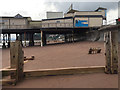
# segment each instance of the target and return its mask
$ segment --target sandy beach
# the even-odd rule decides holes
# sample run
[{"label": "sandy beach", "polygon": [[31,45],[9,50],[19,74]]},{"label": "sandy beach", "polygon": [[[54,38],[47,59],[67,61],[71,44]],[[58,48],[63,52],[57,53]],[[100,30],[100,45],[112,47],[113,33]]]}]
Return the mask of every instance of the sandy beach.
[{"label": "sandy beach", "polygon": [[[33,55],[35,56],[35,60],[26,62],[24,65],[24,70],[31,70],[55,68],[73,67],[77,67],[94,66],[105,66],[104,47],[104,43],[102,42],[79,42],[75,43],[71,43],[54,45],[49,45],[42,47],[38,46],[23,48],[24,54],[24,56],[29,57],[30,57]],[[67,75],[59,76],[52,76],[42,77],[31,79],[26,79],[15,86],[10,86],[8,87],[19,88],[117,88],[118,86],[118,75],[112,75],[101,73],[97,73],[99,74],[94,74],[76,75],[71,75],[65,76]],[[10,53],[9,49],[3,49],[2,52],[2,68],[5,68],[9,66],[10,58],[9,51]],[[99,54],[93,54],[89,55],[88,53],[89,47],[96,48],[98,47],[102,49],[102,52]]]}]

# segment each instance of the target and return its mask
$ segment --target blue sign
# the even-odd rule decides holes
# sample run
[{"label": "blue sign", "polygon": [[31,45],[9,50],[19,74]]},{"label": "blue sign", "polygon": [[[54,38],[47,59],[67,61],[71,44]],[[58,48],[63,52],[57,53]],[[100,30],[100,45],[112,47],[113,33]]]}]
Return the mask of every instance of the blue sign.
[{"label": "blue sign", "polygon": [[75,27],[88,27],[88,21],[86,20],[76,20],[75,25]]}]

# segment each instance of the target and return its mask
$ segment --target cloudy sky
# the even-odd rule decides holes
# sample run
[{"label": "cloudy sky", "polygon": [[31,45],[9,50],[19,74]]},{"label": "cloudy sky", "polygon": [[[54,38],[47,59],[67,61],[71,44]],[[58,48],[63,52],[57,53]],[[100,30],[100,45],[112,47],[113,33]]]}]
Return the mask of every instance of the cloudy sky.
[{"label": "cloudy sky", "polygon": [[[1,0],[0,3],[1,3],[0,6],[0,16],[14,16],[19,13],[23,16],[29,16],[33,19],[31,20],[38,20],[45,19],[46,17],[46,12],[49,11],[57,12],[61,12],[65,13],[67,11],[71,4],[73,4],[73,9],[79,10],[82,11],[90,11],[88,10],[92,11],[96,10],[99,7],[104,7],[108,9],[107,12],[107,20],[108,24],[113,23],[116,18],[117,20],[118,16],[118,1],[120,1],[120,0]],[[15,36],[16,35],[12,35],[13,39]]]},{"label": "cloudy sky", "polygon": [[32,17],[33,20],[38,20],[45,19],[46,17],[46,12],[48,11],[63,12],[65,13],[68,9],[71,4],[73,4],[73,9],[79,10],[82,11],[90,11],[88,10],[92,11],[96,10],[99,7],[104,7],[108,9],[107,12],[107,20],[108,22],[113,20],[117,18],[118,18],[118,1],[120,0],[3,0],[1,1],[0,10],[0,16],[14,16],[18,13],[19,13],[24,16],[28,16]]}]

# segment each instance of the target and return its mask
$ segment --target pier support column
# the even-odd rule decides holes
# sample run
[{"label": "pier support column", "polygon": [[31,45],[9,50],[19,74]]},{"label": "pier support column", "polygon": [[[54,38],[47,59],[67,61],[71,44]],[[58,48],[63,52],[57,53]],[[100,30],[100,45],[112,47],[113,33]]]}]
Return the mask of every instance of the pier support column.
[{"label": "pier support column", "polygon": [[8,48],[10,48],[10,41],[11,37],[10,39],[10,34],[8,34]]},{"label": "pier support column", "polygon": [[29,42],[29,46],[34,46],[34,33],[29,33],[29,37],[30,41]]},{"label": "pier support column", "polygon": [[72,42],[72,34],[69,34],[69,42]]},{"label": "pier support column", "polygon": [[67,42],[67,34],[64,34],[65,42]]},{"label": "pier support column", "polygon": [[106,32],[105,34],[104,32],[104,36],[105,46],[105,57],[106,61],[105,68],[105,73],[111,73],[111,64],[110,66],[111,62],[111,51],[110,38],[110,32]]},{"label": "pier support column", "polygon": [[45,45],[46,45],[46,35],[44,31],[41,31],[41,47]]},{"label": "pier support column", "polygon": [[5,41],[7,44],[7,34],[5,34],[5,39],[6,37]]},{"label": "pier support column", "polygon": [[68,42],[70,42],[70,34],[68,34]]},{"label": "pier support column", "polygon": [[16,40],[19,40],[19,36],[20,35],[16,34]]},{"label": "pier support column", "polygon": [[74,31],[72,31],[72,41],[74,44]]},{"label": "pier support column", "polygon": [[22,46],[23,46],[22,41],[22,33],[20,33],[20,41]]},{"label": "pier support column", "polygon": [[24,32],[24,45],[26,48],[26,32]]},{"label": "pier support column", "polygon": [[6,48],[5,43],[5,34],[3,34],[3,44],[2,48]]},{"label": "pier support column", "polygon": [[0,35],[0,43],[2,43],[1,34]]},{"label": "pier support column", "polygon": [[112,55],[111,58],[112,62],[111,60],[112,64],[111,62],[111,68],[112,74],[117,74],[118,72],[118,31],[112,31],[111,34],[111,42],[112,46],[111,44],[112,53],[111,51]]},{"label": "pier support column", "polygon": [[109,32],[105,33],[105,52],[106,58],[105,56],[106,60],[106,66],[105,64],[106,68],[105,66],[105,72],[108,73],[113,74],[117,74],[118,72],[118,31],[111,31],[113,32]]}]

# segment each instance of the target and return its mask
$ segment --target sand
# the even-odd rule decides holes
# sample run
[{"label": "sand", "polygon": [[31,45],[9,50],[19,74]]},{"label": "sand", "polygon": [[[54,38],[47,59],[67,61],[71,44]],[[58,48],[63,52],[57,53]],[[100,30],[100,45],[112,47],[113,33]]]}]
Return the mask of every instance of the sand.
[{"label": "sand", "polygon": [[[75,43],[72,43],[56,45],[50,45],[42,47],[38,46],[23,48],[25,56],[30,57],[33,55],[35,56],[35,60],[31,61],[28,61],[28,62],[24,64],[24,70],[32,70],[54,68],[73,67],[93,66],[103,66],[105,65],[104,48],[104,43],[102,42],[79,42]],[[118,86],[118,75],[112,75],[101,73],[97,74],[92,74],[78,75],[52,76],[42,77],[31,79],[23,80],[25,81],[21,82],[16,86],[11,86],[9,87],[20,88],[76,88],[74,87],[79,88],[117,88]],[[9,49],[5,49],[1,50],[3,51],[2,55],[3,57],[2,68],[8,67],[9,65],[10,60],[9,55]],[[100,47],[102,50],[103,51],[99,54],[94,54],[90,55],[89,56],[88,51],[90,47]]]},{"label": "sand", "polygon": [[[103,42],[94,42],[96,43],[90,42],[80,42],[78,43],[61,44],[59,45],[52,45],[41,47],[40,46],[32,47],[23,48],[24,52],[24,56],[29,57],[31,57],[33,55],[35,56],[35,60],[27,62],[24,66],[25,66],[25,70],[43,69],[52,68],[57,68],[70,67],[74,67],[91,66],[103,66],[105,65],[104,50],[104,46]],[[10,53],[9,49],[4,49],[2,54],[3,58],[3,68],[7,67],[9,64],[10,60],[9,56],[10,57],[9,53]],[[100,47],[102,50],[101,54],[93,54],[89,55],[88,52],[88,51],[90,47]]]}]

